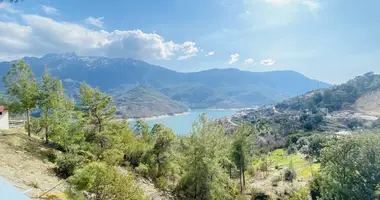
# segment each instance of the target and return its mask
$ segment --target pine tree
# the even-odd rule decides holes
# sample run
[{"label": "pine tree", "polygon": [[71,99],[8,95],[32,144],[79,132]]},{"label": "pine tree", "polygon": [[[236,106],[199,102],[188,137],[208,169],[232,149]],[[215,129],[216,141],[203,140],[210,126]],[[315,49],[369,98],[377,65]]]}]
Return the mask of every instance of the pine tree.
[{"label": "pine tree", "polygon": [[239,169],[240,187],[240,192],[242,193],[245,186],[245,168],[247,164],[249,155],[248,155],[250,150],[252,150],[252,146],[249,141],[251,141],[250,136],[254,134],[250,125],[246,123],[244,123],[238,127],[234,134],[234,140],[232,146],[232,157],[235,164],[238,168]]},{"label": "pine tree", "polygon": [[203,114],[198,122],[193,124],[193,130],[190,136],[189,141],[187,155],[183,166],[186,172],[177,188],[184,197],[190,199],[232,199],[231,190],[232,192],[233,185],[226,172],[223,167],[223,162],[228,155],[230,150],[230,146],[224,134],[224,128],[215,121],[209,120]]},{"label": "pine tree", "polygon": [[25,61],[20,60],[16,64],[12,64],[11,68],[8,72],[3,78],[8,97],[7,102],[8,100],[8,107],[11,112],[20,114],[25,112],[27,122],[27,126],[28,136],[31,136],[30,117],[32,110],[37,107],[38,91],[38,84],[35,78],[33,73],[28,65],[23,62]]},{"label": "pine tree", "polygon": [[[61,81],[55,77],[53,80],[48,72],[47,66],[42,77],[42,84],[40,85],[39,98],[39,107],[41,111],[41,115],[39,119],[40,125],[41,128],[45,129],[45,142],[48,143],[49,141],[49,135],[54,131],[61,129],[56,126],[63,126],[65,121],[67,123],[71,115],[64,110],[72,108],[68,103],[64,95],[64,90]],[[53,130],[49,130],[51,127]]]},{"label": "pine tree", "polygon": [[112,100],[111,95],[104,93],[100,92],[99,88],[91,88],[87,83],[82,83],[80,90],[80,107],[83,113],[84,113],[84,117],[88,119],[91,124],[97,127],[97,132],[100,133],[104,130],[104,126],[109,120],[113,118],[116,111],[116,107],[110,107]]}]

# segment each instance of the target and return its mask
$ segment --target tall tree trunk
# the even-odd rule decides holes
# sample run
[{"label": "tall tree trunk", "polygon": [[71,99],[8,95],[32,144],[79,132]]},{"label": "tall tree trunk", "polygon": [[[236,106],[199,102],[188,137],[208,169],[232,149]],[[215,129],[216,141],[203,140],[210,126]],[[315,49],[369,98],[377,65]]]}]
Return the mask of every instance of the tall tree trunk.
[{"label": "tall tree trunk", "polygon": [[242,167],[240,164],[239,168],[239,172],[240,182],[240,192],[242,195],[243,190],[243,186],[242,175]]},{"label": "tall tree trunk", "polygon": [[30,121],[30,111],[28,108],[26,111],[27,125],[28,136],[31,137]]},{"label": "tall tree trunk", "polygon": [[232,167],[230,163],[229,168],[229,174],[231,180],[232,178]]},{"label": "tall tree trunk", "polygon": [[48,126],[46,126],[45,129],[45,143],[48,144],[49,143],[48,134]]},{"label": "tall tree trunk", "polygon": [[102,126],[101,120],[99,116],[97,115],[95,115],[97,119],[99,127],[98,128],[98,133],[101,133],[103,127]]},{"label": "tall tree trunk", "polygon": [[48,144],[49,143],[48,134],[48,114],[49,110],[47,110],[45,114],[45,124],[46,122],[45,127],[45,143]]},{"label": "tall tree trunk", "polygon": [[244,188],[245,186],[245,172],[244,163],[243,161],[242,169],[243,183]]}]

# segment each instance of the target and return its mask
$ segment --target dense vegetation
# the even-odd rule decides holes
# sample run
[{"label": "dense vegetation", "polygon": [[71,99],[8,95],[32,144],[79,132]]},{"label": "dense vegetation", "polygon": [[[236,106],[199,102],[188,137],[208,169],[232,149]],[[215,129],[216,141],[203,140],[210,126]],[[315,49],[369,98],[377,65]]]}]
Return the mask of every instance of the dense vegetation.
[{"label": "dense vegetation", "polygon": [[[310,199],[378,199],[380,178],[379,172],[380,168],[380,136],[373,134],[367,134],[344,136],[307,132],[291,132],[286,136],[276,132],[276,127],[264,120],[242,123],[230,134],[226,134],[223,124],[216,120],[210,120],[203,114],[193,125],[193,129],[189,136],[177,136],[171,129],[159,124],[150,127],[140,119],[132,128],[127,121],[114,120],[117,108],[112,106],[112,97],[82,82],[78,94],[78,103],[66,98],[61,81],[57,78],[52,78],[47,68],[39,82],[30,69],[22,60],[12,65],[11,69],[4,79],[7,90],[7,96],[4,100],[11,112],[24,114],[30,123],[25,127],[30,135],[35,134],[45,138],[46,143],[57,149],[57,153],[50,155],[51,161],[56,163],[56,174],[69,182],[67,193],[71,199],[112,199],[116,200],[129,199],[147,199],[142,189],[136,185],[134,177],[139,176],[151,180],[157,188],[169,192],[174,199],[269,199],[273,198],[299,200]],[[279,183],[291,188],[284,191],[268,194],[252,186],[260,176],[271,177],[270,188],[279,187]],[[30,117],[30,112],[36,109],[40,110],[41,114],[39,118]],[[310,183],[299,186],[295,180],[310,180]],[[25,96],[26,91],[31,96]]]},{"label": "dense vegetation", "polygon": [[318,109],[324,108],[331,112],[336,111],[342,108],[350,106],[360,97],[365,94],[370,92],[380,90],[380,75],[370,72],[363,75],[364,76],[359,76],[345,83],[331,88],[313,92],[311,96],[310,94],[306,99],[303,97],[299,97],[292,100],[285,101],[276,105],[277,109],[294,109],[292,110],[308,109],[312,111],[316,111]]}]

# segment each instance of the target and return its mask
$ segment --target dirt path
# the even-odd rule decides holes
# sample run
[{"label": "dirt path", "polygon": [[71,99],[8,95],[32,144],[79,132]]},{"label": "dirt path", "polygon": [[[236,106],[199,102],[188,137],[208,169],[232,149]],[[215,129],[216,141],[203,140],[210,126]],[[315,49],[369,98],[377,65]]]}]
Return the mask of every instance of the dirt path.
[{"label": "dirt path", "polygon": [[[12,129],[5,132],[0,132],[0,175],[21,191],[32,189],[32,192],[27,195],[32,199],[35,199],[43,193],[63,181],[59,180],[55,175],[53,170],[55,165],[47,161],[46,158],[42,158],[43,152],[47,152],[51,149],[44,147],[43,143],[40,139],[34,138],[28,138],[28,136],[19,129]],[[49,193],[54,194],[62,195],[65,187],[65,182]]]}]

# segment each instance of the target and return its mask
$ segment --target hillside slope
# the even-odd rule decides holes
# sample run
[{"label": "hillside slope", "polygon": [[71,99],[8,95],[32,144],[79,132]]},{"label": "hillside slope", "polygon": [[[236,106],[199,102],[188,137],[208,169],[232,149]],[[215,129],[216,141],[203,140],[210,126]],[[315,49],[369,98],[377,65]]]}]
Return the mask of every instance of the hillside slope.
[{"label": "hillside slope", "polygon": [[346,83],[326,89],[316,90],[276,104],[272,106],[267,106],[247,112],[244,116],[234,118],[235,122],[243,120],[254,122],[261,121],[265,121],[272,125],[277,132],[287,135],[299,131],[330,131],[351,130],[361,128],[377,128],[380,115],[380,74],[367,73],[362,76],[358,76]]},{"label": "hillside slope", "polygon": [[366,113],[370,115],[376,116],[380,116],[380,91],[374,91],[366,94],[357,99],[355,103],[355,108],[359,111]]},{"label": "hillside slope", "polygon": [[117,107],[118,111],[118,115],[122,117],[135,118],[149,117],[153,116],[166,115],[171,115],[186,112],[190,109],[186,105],[180,102],[171,99],[165,95],[151,88],[143,86],[140,86],[130,90],[125,93],[115,96],[115,103]]},{"label": "hillside slope", "polygon": [[[57,185],[57,187],[48,193],[52,194],[63,195],[65,188],[65,182],[56,177],[54,171],[55,164],[49,162],[43,155],[47,155],[48,151],[53,151],[48,147],[44,146],[42,141],[36,138],[30,138],[19,129],[15,129],[7,131],[2,131],[0,134],[0,167],[1,165],[0,176],[3,177],[21,191],[32,189],[32,192],[27,196],[32,197],[37,197]],[[59,186],[58,184],[62,182]]]},{"label": "hillside slope", "polygon": [[[26,195],[32,199],[40,199],[39,196],[46,194],[40,198],[43,199],[63,199],[68,196],[64,192],[68,185],[65,181],[57,177],[54,171],[56,165],[48,161],[47,155],[51,152],[59,153],[57,151],[44,144],[42,140],[33,137],[29,138],[23,130],[19,129],[10,129],[9,131],[0,131],[0,176],[4,178],[21,192],[31,189],[33,190]],[[135,177],[137,185],[142,188],[146,196],[150,199],[160,200],[171,199],[171,196],[155,188],[152,182],[140,177]],[[125,171],[125,169],[120,169],[121,171]],[[53,189],[47,193],[46,192],[51,189]]]}]

